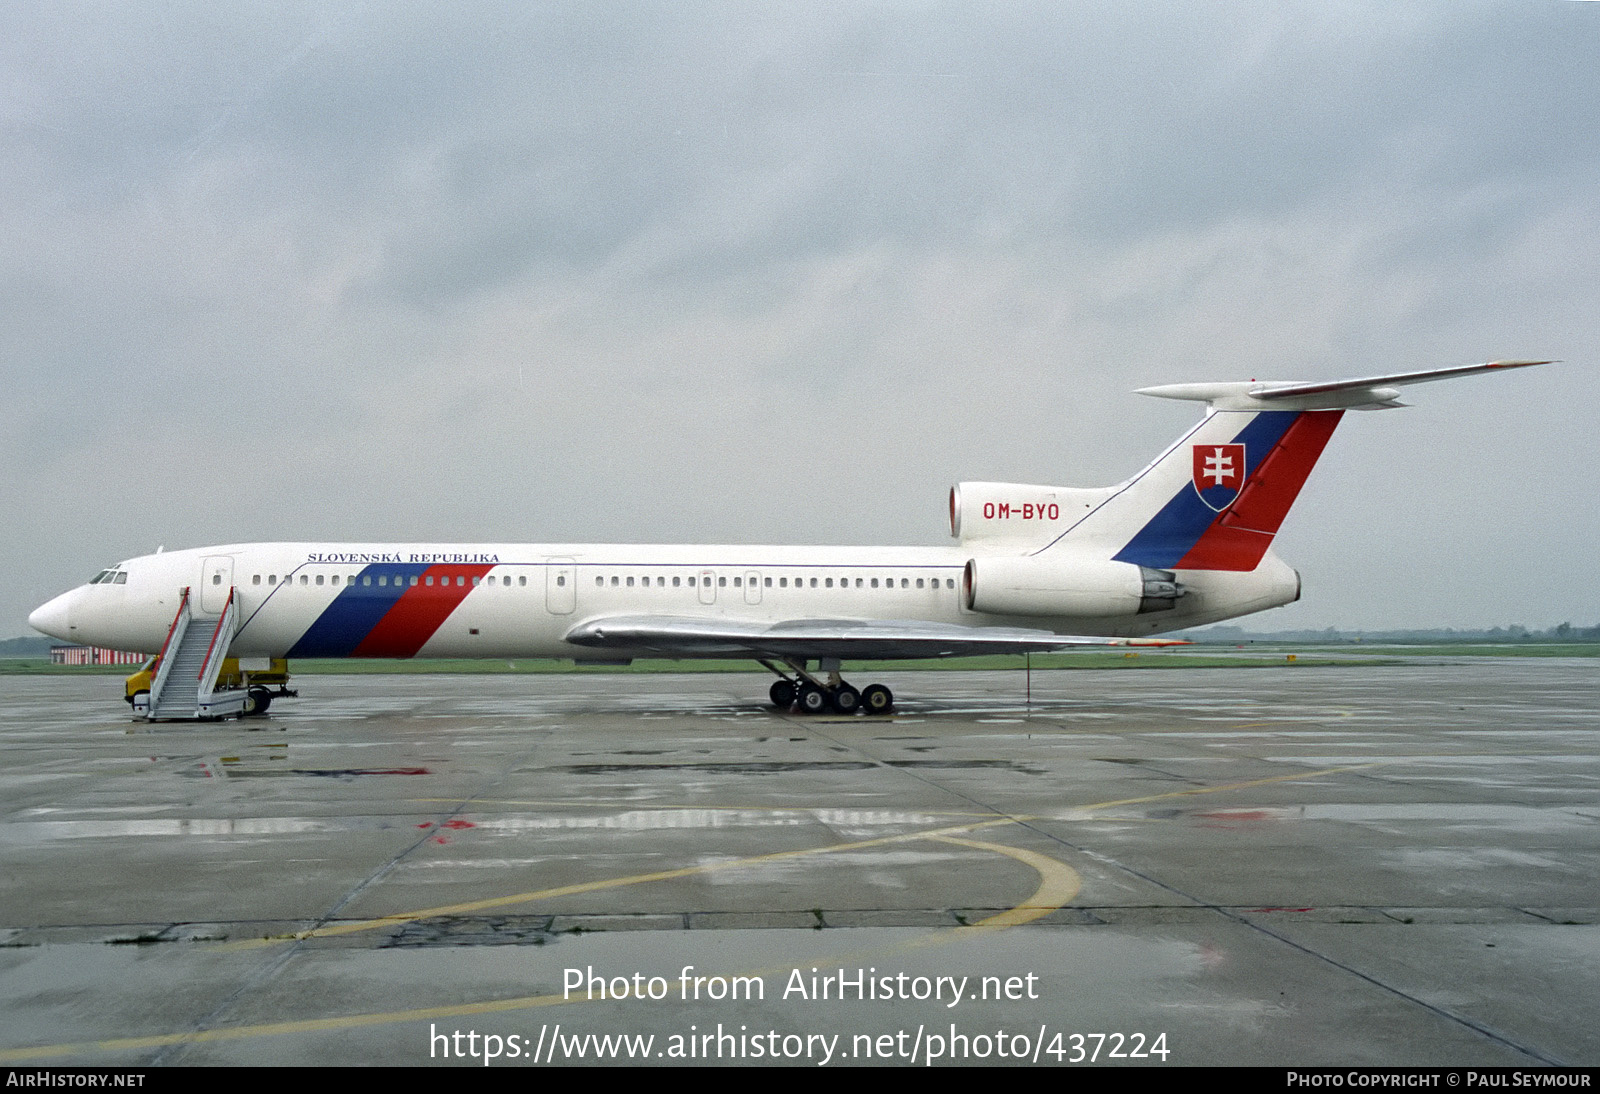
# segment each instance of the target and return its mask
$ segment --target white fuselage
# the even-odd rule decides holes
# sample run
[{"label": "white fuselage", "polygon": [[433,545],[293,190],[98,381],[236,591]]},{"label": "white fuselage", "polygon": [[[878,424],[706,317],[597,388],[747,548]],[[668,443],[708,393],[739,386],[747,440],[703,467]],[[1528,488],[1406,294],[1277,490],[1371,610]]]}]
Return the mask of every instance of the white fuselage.
[{"label": "white fuselage", "polygon": [[1300,577],[1270,550],[1274,537],[1346,409],[1394,407],[1401,386],[1548,363],[1499,361],[1338,381],[1167,385],[1144,393],[1207,403],[1205,416],[1136,475],[1113,487],[1085,488],[994,482],[959,483],[949,495],[951,547],[878,547],[263,543],[202,548],[134,558],[42,606],[29,617],[34,628],[68,641],[147,652],[160,651],[178,615],[216,620],[212,637],[232,633],[230,652],[247,657],[516,657],[597,660],[747,656],[792,667],[855,660],[1024,652],[1138,639],[1285,605],[1299,598]]},{"label": "white fuselage", "polygon": [[971,547],[873,547],[259,543],[173,551],[131,559],[115,568],[118,578],[80,587],[51,600],[29,618],[34,627],[67,641],[154,653],[161,648],[186,588],[195,614],[215,618],[232,590],[240,611],[231,653],[240,656],[379,656],[612,659],[661,653],[611,649],[601,652],[567,642],[567,634],[587,620],[652,616],[761,624],[795,620],[912,621],[969,628],[1025,627],[1064,634],[1139,637],[1220,620],[1287,603],[1298,596],[1298,575],[1271,554],[1252,573],[1179,572],[1188,593],[1168,612],[1090,616],[994,615],[967,609],[962,574],[974,551]]}]

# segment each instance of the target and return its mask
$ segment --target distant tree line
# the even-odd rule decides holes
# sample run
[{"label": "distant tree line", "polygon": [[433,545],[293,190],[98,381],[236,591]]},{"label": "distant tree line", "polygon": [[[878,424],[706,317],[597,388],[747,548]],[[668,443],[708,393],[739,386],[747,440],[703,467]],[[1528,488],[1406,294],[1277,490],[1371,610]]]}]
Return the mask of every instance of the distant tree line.
[{"label": "distant tree line", "polygon": [[1600,624],[1586,627],[1575,626],[1569,621],[1545,630],[1538,630],[1515,624],[1484,629],[1437,628],[1376,631],[1346,631],[1331,627],[1319,630],[1294,630],[1270,632],[1256,632],[1232,625],[1219,625],[1185,632],[1183,636],[1197,642],[1230,644],[1253,641],[1338,643],[1370,641],[1408,643],[1454,643],[1557,642],[1561,643],[1600,642]]}]

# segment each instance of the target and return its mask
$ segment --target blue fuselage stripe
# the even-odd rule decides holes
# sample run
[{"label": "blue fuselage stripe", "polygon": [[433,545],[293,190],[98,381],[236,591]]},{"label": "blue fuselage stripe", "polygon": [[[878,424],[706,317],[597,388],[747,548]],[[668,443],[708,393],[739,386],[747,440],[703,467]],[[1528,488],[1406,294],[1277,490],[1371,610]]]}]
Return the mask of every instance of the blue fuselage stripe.
[{"label": "blue fuselage stripe", "polygon": [[409,586],[411,577],[420,577],[430,564],[386,564],[369,565],[363,568],[318,617],[288,652],[286,657],[347,657],[358,646],[398,601]]},{"label": "blue fuselage stripe", "polygon": [[[1159,569],[1171,569],[1184,557],[1221,514],[1203,501],[1190,480],[1186,481],[1175,495],[1128,543],[1116,556],[1116,560]],[[1300,411],[1259,412],[1236,436],[1233,443],[1245,445],[1246,482],[1298,418]],[[1213,487],[1223,501],[1233,492]],[[1188,452],[1175,458],[1188,458]]]}]

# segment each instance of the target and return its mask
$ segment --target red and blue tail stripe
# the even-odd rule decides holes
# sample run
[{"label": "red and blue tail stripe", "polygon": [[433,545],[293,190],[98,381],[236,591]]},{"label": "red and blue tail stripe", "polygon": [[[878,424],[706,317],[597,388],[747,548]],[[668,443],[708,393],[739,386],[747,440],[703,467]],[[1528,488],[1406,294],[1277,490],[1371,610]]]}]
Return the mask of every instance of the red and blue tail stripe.
[{"label": "red and blue tail stripe", "polygon": [[1114,559],[1158,569],[1252,571],[1259,563],[1344,412],[1340,411],[1258,412],[1233,440],[1245,446],[1246,479],[1236,498],[1219,512],[1203,501],[1192,482],[1186,481],[1168,503],[1136,533]]},{"label": "red and blue tail stripe", "polygon": [[288,657],[350,657],[405,658],[414,656],[472,591],[474,579],[483,577],[494,567],[486,564],[465,565],[384,563],[365,566],[320,615],[287,653]]}]

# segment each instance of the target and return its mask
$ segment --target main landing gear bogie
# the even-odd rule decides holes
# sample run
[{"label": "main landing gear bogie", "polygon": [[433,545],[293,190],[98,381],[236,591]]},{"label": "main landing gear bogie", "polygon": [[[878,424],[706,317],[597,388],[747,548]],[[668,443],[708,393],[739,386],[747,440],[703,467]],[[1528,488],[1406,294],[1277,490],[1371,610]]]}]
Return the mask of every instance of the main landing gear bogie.
[{"label": "main landing gear bogie", "polygon": [[893,707],[893,695],[888,687],[876,683],[859,690],[839,678],[836,670],[830,670],[826,682],[817,679],[797,664],[791,664],[797,675],[792,678],[770,663],[763,661],[765,666],[781,675],[770,687],[769,696],[774,707],[780,710],[792,709],[801,714],[820,714],[830,711],[846,716],[859,711],[875,715],[891,713]]}]

